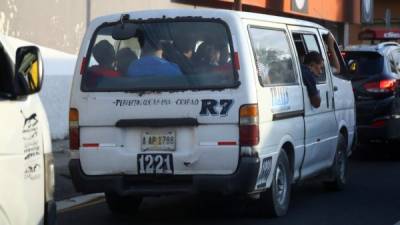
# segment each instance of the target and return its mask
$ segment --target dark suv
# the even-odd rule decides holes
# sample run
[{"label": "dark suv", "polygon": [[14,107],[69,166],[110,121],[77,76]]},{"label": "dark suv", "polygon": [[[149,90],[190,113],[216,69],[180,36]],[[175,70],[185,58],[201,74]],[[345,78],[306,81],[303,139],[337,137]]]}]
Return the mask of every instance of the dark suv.
[{"label": "dark suv", "polygon": [[353,46],[348,48],[342,53],[349,67],[356,103],[357,125],[358,137],[361,142],[367,142],[372,140],[391,141],[400,139],[400,67],[400,44],[393,42],[387,42],[376,45],[368,45]]}]

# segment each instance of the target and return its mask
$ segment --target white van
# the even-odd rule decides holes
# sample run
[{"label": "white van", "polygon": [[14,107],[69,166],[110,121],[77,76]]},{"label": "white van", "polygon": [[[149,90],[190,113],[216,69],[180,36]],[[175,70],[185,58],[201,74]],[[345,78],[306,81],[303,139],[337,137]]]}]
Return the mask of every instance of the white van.
[{"label": "white van", "polygon": [[[108,205],[112,212],[133,212],[139,207],[142,197],[191,192],[215,192],[225,194],[246,194],[266,202],[266,212],[278,216],[284,215],[288,208],[292,183],[321,174],[327,174],[326,185],[339,190],[346,184],[347,160],[353,142],[355,121],[354,100],[351,84],[344,76],[346,70],[337,45],[334,52],[340,60],[339,74],[333,75],[322,38],[330,32],[315,23],[267,15],[223,10],[201,9],[143,11],[100,17],[92,22],[83,40],[73,80],[70,107],[70,145],[71,153],[70,170],[76,190],[84,193],[105,192]],[[312,108],[301,74],[300,61],[303,55],[311,51],[318,51],[324,59],[325,69],[317,84],[321,99],[320,108]]]},{"label": "white van", "polygon": [[37,92],[41,89],[43,68],[38,47],[33,46],[21,47],[15,50],[5,36],[0,36],[0,122],[1,126],[0,147],[0,225],[50,225],[55,224],[56,208],[53,198],[54,186],[54,170],[50,136],[47,117]]}]

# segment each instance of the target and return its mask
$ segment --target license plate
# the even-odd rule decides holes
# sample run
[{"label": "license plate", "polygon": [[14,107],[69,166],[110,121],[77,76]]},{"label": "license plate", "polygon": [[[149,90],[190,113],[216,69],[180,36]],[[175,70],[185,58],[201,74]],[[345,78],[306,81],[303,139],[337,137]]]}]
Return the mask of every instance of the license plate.
[{"label": "license plate", "polygon": [[172,154],[138,154],[137,156],[138,174],[173,174],[174,169],[173,168],[173,163]]},{"label": "license plate", "polygon": [[154,150],[156,151],[160,150],[173,151],[175,150],[175,146],[176,140],[174,131],[163,131],[165,132],[157,131],[159,132],[151,131],[147,131],[142,133],[142,146],[141,144],[142,151]]}]

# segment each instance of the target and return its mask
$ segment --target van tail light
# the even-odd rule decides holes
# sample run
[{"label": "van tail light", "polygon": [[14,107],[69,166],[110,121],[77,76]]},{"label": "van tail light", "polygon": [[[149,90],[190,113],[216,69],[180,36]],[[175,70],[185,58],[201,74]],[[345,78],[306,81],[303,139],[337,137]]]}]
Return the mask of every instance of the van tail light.
[{"label": "van tail light", "polygon": [[69,134],[70,150],[79,150],[80,144],[79,124],[79,114],[78,110],[74,108],[70,108],[69,115]]},{"label": "van tail light", "polygon": [[396,79],[388,79],[386,80],[375,81],[373,82],[369,82],[363,85],[364,89],[369,92],[374,93],[388,93],[396,91],[397,81]]},{"label": "van tail light", "polygon": [[239,135],[239,140],[241,148],[241,156],[251,156],[258,155],[256,151],[252,147],[257,145],[259,142],[259,127],[258,120],[259,122],[258,104],[252,104],[250,105],[245,105],[241,106],[239,114],[240,114]]},{"label": "van tail light", "polygon": [[87,64],[87,59],[85,56],[82,60],[80,69],[80,73],[82,76],[85,72]]},{"label": "van tail light", "polygon": [[237,71],[241,70],[240,69],[239,55],[238,52],[234,52],[234,61],[233,59],[234,69]]}]

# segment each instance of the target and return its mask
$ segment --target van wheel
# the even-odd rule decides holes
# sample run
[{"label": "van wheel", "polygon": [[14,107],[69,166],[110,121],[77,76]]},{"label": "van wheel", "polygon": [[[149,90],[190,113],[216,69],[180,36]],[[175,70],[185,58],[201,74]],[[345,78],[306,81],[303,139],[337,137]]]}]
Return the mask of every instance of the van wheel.
[{"label": "van wheel", "polygon": [[343,190],[346,184],[347,180],[348,162],[348,158],[346,152],[346,147],[347,149],[345,138],[342,134],[339,134],[338,139],[338,143],[337,147],[334,161],[333,165],[331,169],[331,180],[326,182],[324,182],[326,188],[330,190],[337,191]]},{"label": "van wheel", "polygon": [[287,156],[283,148],[280,152],[275,170],[274,171],[273,180],[270,188],[265,192],[261,194],[261,202],[266,205],[266,209],[265,213],[269,216],[275,217],[279,217],[285,215],[288,210],[290,200],[292,175],[290,170],[289,161]]},{"label": "van wheel", "polygon": [[142,197],[136,196],[121,196],[117,194],[113,193],[105,193],[105,197],[108,207],[112,213],[118,214],[122,214],[135,213],[137,212],[142,201]]}]

